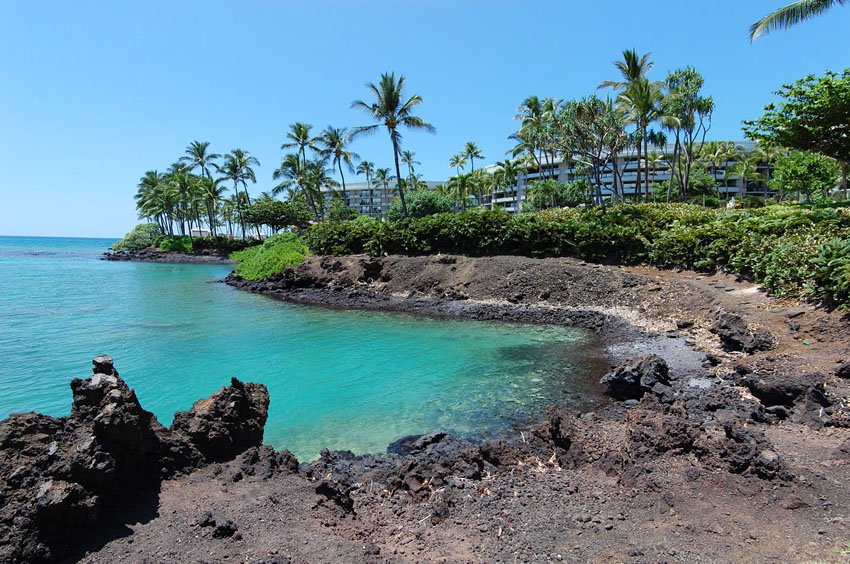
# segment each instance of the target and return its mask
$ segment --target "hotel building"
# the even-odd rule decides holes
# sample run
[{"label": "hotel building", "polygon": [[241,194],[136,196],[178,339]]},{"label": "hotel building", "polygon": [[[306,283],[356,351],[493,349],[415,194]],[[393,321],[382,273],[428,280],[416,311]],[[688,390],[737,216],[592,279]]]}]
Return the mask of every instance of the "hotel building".
[{"label": "hotel building", "polygon": [[[520,210],[525,199],[525,191],[535,181],[547,178],[553,178],[561,182],[567,183],[587,177],[576,173],[574,165],[558,160],[550,164],[542,163],[541,171],[530,167],[523,173],[518,174],[514,184],[485,197],[483,204],[488,207],[500,207],[509,212],[515,212]],[[747,180],[746,185],[743,179],[732,173],[727,174],[736,164],[735,159],[719,163],[716,169],[708,172],[716,177],[719,185],[718,192],[725,198],[749,195],[768,196],[773,194],[765,183]],[[617,163],[620,173],[618,182],[622,182],[621,193],[628,195],[634,195],[637,176],[638,163],[636,150],[632,149],[618,154]],[[669,183],[671,173],[669,167],[663,160],[659,163],[649,165],[649,185]],[[601,174],[603,197],[610,197],[615,179],[613,172],[610,168]],[[756,148],[753,142],[736,142],[737,153],[743,156],[752,152]],[[670,144],[663,147],[652,147],[649,154],[656,153],[666,157],[673,154],[674,145]],[[757,173],[767,176],[771,167],[768,163],[758,163]],[[489,165],[483,169],[492,173],[497,170],[497,165]],[[644,168],[642,175],[646,173]]]}]

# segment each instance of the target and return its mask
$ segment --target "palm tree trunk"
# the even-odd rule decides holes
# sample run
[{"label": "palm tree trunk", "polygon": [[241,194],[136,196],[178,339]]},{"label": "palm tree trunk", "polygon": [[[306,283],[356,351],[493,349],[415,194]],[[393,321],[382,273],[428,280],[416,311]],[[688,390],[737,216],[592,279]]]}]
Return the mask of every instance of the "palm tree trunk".
[{"label": "palm tree trunk", "polygon": [[398,189],[402,207],[403,216],[406,218],[408,214],[405,197],[400,174],[399,155],[397,140],[395,136],[391,132],[391,136],[394,153],[394,159],[397,176],[396,175]]},{"label": "palm tree trunk", "polygon": [[641,190],[641,162],[642,142],[639,138],[637,141],[637,159],[636,163],[637,167],[636,175],[635,192],[635,202],[640,202]]},{"label": "palm tree trunk", "polygon": [[341,177],[342,183],[342,198],[344,203],[347,208],[348,205],[348,201],[346,189],[346,185],[343,171],[341,165],[341,160],[338,160],[337,162]]},{"label": "palm tree trunk", "polygon": [[[649,193],[650,189],[649,180],[648,157],[648,141],[646,131],[645,129],[644,132],[643,140],[644,146],[644,159],[646,167],[645,176],[645,182],[644,201],[647,202],[649,201]],[[640,161],[639,164],[640,167]]]}]

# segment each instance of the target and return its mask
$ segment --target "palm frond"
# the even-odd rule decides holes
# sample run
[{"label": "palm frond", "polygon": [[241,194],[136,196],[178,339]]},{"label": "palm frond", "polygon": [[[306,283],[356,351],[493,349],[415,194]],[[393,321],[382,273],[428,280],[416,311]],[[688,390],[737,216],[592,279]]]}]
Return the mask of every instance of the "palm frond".
[{"label": "palm frond", "polygon": [[750,28],[750,38],[751,42],[773,31],[781,29],[786,30],[804,21],[820,15],[836,5],[844,5],[847,0],[798,0],[773,12],[754,24]]}]

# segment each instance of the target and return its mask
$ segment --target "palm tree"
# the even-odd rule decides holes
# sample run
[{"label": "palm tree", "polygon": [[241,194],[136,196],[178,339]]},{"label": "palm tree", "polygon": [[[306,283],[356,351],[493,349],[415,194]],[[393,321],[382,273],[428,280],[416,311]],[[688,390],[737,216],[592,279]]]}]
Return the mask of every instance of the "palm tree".
[{"label": "palm tree", "polygon": [[369,196],[369,213],[373,213],[373,195],[371,179],[372,176],[375,172],[374,163],[367,161],[362,161],[357,165],[356,174],[366,174],[367,188]]},{"label": "palm tree", "polygon": [[351,151],[347,148],[350,138],[346,128],[339,128],[328,126],[316,140],[323,145],[319,153],[326,158],[331,158],[333,163],[338,169],[341,177],[342,187],[342,198],[344,205],[349,206],[342,163],[345,163],[350,172],[354,173],[353,160],[359,159],[359,155]]},{"label": "palm tree", "polygon": [[414,174],[415,172],[414,165],[422,164],[418,161],[414,160],[415,153],[409,150],[402,151],[401,158],[402,162],[408,167],[409,174],[408,175],[408,180],[412,182],[415,180]]},{"label": "palm tree", "polygon": [[[662,110],[660,103],[663,97],[659,85],[643,78],[632,85],[619,96],[618,103],[623,107],[631,122],[635,124],[636,128],[637,161],[636,196],[639,200],[641,193],[641,173],[646,163],[641,160],[641,156],[648,154],[650,138],[648,129],[650,124],[655,121],[663,118]],[[646,185],[645,198],[648,202],[649,183],[648,172],[646,169]]]},{"label": "palm tree", "polygon": [[286,137],[289,141],[282,144],[281,150],[296,148],[301,157],[302,165],[306,165],[307,161],[306,154],[306,148],[317,150],[316,143],[317,139],[310,136],[311,125],[300,122],[289,125],[290,130],[287,132]]},{"label": "palm tree", "polygon": [[750,38],[751,42],[775,30],[780,29],[786,30],[802,22],[823,14],[832,7],[845,4],[847,0],[798,0],[769,14],[750,27]]},{"label": "palm tree", "polygon": [[472,177],[471,173],[463,173],[449,179],[448,186],[451,194],[456,203],[460,206],[462,211],[466,210],[473,187]]},{"label": "palm tree", "polygon": [[475,142],[470,141],[470,142],[465,143],[463,154],[469,159],[471,166],[471,172],[475,172],[474,165],[474,161],[476,158],[481,159],[485,158],[482,152],[479,148]]},{"label": "palm tree", "polygon": [[527,155],[533,162],[534,168],[541,172],[542,177],[555,176],[555,171],[549,164],[554,163],[557,152],[557,148],[554,137],[554,121],[562,102],[553,98],[547,98],[542,100],[536,96],[532,96],[525,99],[518,109],[515,118],[521,120],[521,125],[518,131],[508,138],[518,142],[511,152],[513,157]]},{"label": "palm tree", "polygon": [[137,192],[135,196],[137,209],[140,217],[152,220],[158,225],[162,233],[173,235],[173,223],[172,218],[173,206],[176,200],[174,191],[164,175],[154,170],[146,172],[139,182]]},{"label": "palm tree", "polygon": [[[224,156],[224,162],[220,170],[226,178],[232,181],[234,185],[234,192],[239,194],[239,183],[243,186],[245,198],[244,202],[250,207],[251,201],[247,189],[247,181],[249,180],[255,184],[256,178],[253,167],[260,165],[259,161],[248,152],[237,148]],[[239,204],[238,211],[240,222],[242,229],[242,235],[245,239],[245,226],[243,214],[242,200],[237,199],[235,203]],[[260,236],[259,225],[257,227],[258,238]]]},{"label": "palm tree", "polygon": [[635,49],[622,51],[623,60],[612,63],[620,72],[622,79],[605,81],[600,84],[599,88],[609,88],[622,91],[617,101],[631,117],[637,128],[636,143],[638,164],[635,193],[638,199],[641,191],[641,156],[646,153],[648,147],[647,128],[654,119],[654,110],[660,100],[660,83],[649,81],[646,77],[648,71],[652,69],[655,64],[649,59],[651,52],[639,56]]},{"label": "palm tree", "polygon": [[203,177],[212,178],[208,167],[218,168],[214,161],[222,156],[215,154],[207,154],[209,148],[210,142],[206,141],[202,142],[198,141],[193,141],[184,151],[185,155],[179,159],[179,162],[190,165],[188,170],[193,170],[200,167]]},{"label": "palm tree", "polygon": [[401,181],[400,168],[399,164],[401,137],[398,127],[403,126],[409,129],[421,129],[435,134],[435,128],[419,117],[412,114],[414,108],[422,103],[422,97],[416,94],[404,101],[404,93],[405,77],[401,74],[397,80],[394,73],[383,73],[378,84],[368,83],[367,87],[376,100],[369,104],[361,100],[355,100],[352,104],[352,108],[357,108],[367,112],[377,124],[359,127],[355,131],[356,135],[373,132],[381,125],[385,126],[392,142],[397,184],[402,205],[403,215],[407,216],[407,208]]},{"label": "palm tree", "polygon": [[465,168],[466,160],[466,154],[460,153],[451,157],[450,162],[450,168],[455,168],[457,172],[457,176],[461,174],[461,170]]},{"label": "palm tree", "polygon": [[647,53],[640,56],[639,57],[635,49],[622,51],[623,61],[614,61],[613,64],[621,73],[623,80],[619,81],[603,81],[598,88],[608,88],[616,90],[625,90],[640,80],[645,78],[648,71],[652,69],[655,64],[649,60],[651,53]]},{"label": "palm tree", "polygon": [[498,168],[494,175],[493,192],[493,202],[497,198],[495,193],[498,188],[506,189],[512,186],[516,186],[518,177],[522,170],[516,161],[508,159],[495,163]]},{"label": "palm tree", "polygon": [[380,168],[375,171],[375,179],[382,188],[382,194],[381,198],[385,208],[388,204],[390,199],[390,190],[389,183],[396,179],[391,173],[391,169],[387,168]]},{"label": "palm tree", "polygon": [[740,177],[743,183],[744,192],[746,192],[750,181],[761,182],[765,180],[765,176],[758,172],[758,161],[756,156],[746,155],[739,160],[731,169],[726,171],[726,177],[733,175]]},{"label": "palm tree", "polygon": [[766,168],[765,182],[770,182],[772,174],[772,168],[771,164],[779,158],[779,157],[787,155],[788,151],[786,149],[776,146],[759,143],[752,155],[760,162],[765,164]]},{"label": "palm tree", "polygon": [[273,172],[273,179],[278,180],[283,179],[272,189],[272,194],[277,195],[287,191],[290,200],[302,199],[306,202],[313,212],[314,218],[318,220],[320,216],[318,208],[316,204],[316,195],[309,191],[306,180],[306,164],[303,163],[298,154],[290,153],[285,156],[282,161],[280,167]]},{"label": "palm tree", "polygon": [[734,148],[734,144],[730,142],[710,141],[702,145],[700,149],[699,156],[700,160],[709,168],[710,174],[714,179],[718,198],[722,197],[718,175],[718,169],[722,166],[735,155]]},{"label": "palm tree", "polygon": [[226,187],[219,185],[226,179],[222,178],[213,179],[208,177],[200,177],[198,180],[199,190],[206,209],[210,231],[213,237],[217,237],[216,219],[218,212],[219,205],[225,192],[228,191]]}]

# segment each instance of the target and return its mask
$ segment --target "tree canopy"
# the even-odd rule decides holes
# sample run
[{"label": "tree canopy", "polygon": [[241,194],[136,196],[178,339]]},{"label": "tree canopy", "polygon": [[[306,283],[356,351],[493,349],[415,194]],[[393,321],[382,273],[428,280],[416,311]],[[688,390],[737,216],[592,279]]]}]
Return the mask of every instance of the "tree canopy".
[{"label": "tree canopy", "polygon": [[811,75],[781,88],[776,94],[783,99],[780,103],[766,105],[764,115],[758,119],[744,122],[744,131],[749,138],[769,144],[818,153],[836,159],[842,167],[842,187],[846,187],[847,165],[850,160],[850,68],[840,73],[830,71],[821,77]]}]

